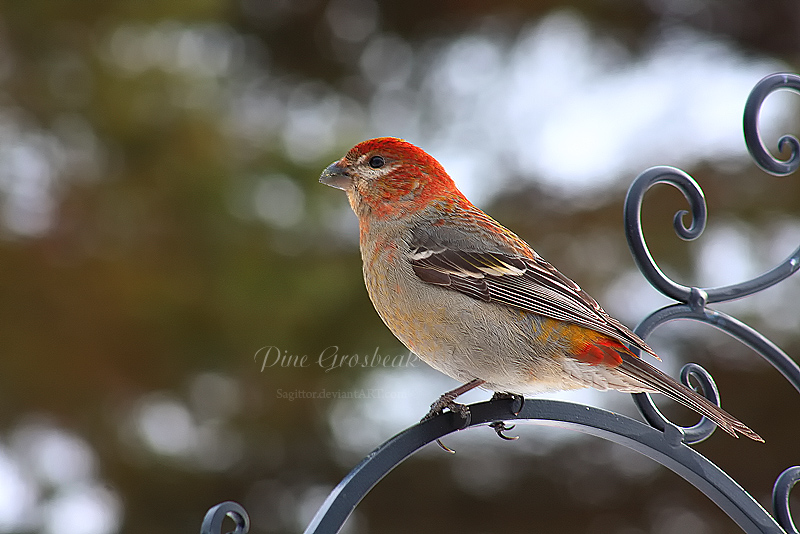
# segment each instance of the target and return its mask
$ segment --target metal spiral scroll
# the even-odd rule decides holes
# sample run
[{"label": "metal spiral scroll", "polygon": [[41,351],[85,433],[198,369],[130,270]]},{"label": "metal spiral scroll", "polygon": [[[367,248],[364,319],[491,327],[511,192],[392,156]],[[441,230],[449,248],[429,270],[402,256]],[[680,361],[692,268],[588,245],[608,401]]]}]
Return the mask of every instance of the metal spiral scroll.
[{"label": "metal spiral scroll", "polygon": [[[691,319],[707,323],[723,331],[752,348],[775,367],[800,393],[800,368],[788,355],[757,331],[729,315],[707,308],[707,304],[742,298],[781,282],[800,268],[800,246],[777,267],[753,279],[732,285],[710,288],[689,287],[678,283],[666,276],[656,264],[644,239],[641,222],[642,203],[645,193],[655,184],[668,184],[682,192],[691,209],[678,211],[674,218],[675,231],[683,240],[693,240],[700,236],[706,226],[707,214],[705,200],[702,190],[695,180],[685,172],[675,168],[662,166],[648,169],[636,178],[629,189],[625,203],[625,218],[626,236],[635,262],[646,279],[663,294],[679,302],[654,311],[638,325],[634,331],[644,339],[657,327],[675,319]],[[749,151],[759,167],[773,175],[786,176],[800,168],[800,143],[795,136],[785,135],[778,142],[779,151],[788,146],[790,153],[788,160],[780,160],[771,155],[762,141],[756,124],[763,101],[773,92],[780,89],[791,89],[800,93],[800,76],[792,74],[773,74],[760,81],[752,91],[745,106],[744,121],[745,142]],[[656,407],[648,393],[633,394],[636,403],[648,423],[665,433],[666,438],[679,439],[688,445],[709,438],[716,425],[704,416],[698,424],[687,428],[672,423]],[[791,519],[788,502],[790,489],[800,478],[800,466],[786,470],[776,481],[773,498],[777,520],[788,533],[799,534]],[[701,393],[719,406],[719,395],[712,377],[698,364],[689,364],[682,369],[681,380],[688,387],[690,375],[699,382]],[[687,215],[691,217],[691,224],[687,227],[684,222]]]},{"label": "metal spiral scroll", "polygon": [[778,73],[766,77],[757,84],[751,92],[746,103],[743,123],[745,139],[747,147],[755,161],[764,171],[777,176],[786,176],[796,171],[800,166],[800,141],[792,135],[783,135],[778,142],[778,148],[780,152],[788,146],[791,154],[787,160],[779,160],[772,156],[761,141],[758,129],[758,117],[762,104],[769,95],[779,89],[789,89],[800,92],[800,76],[794,74]]},{"label": "metal spiral scroll", "polygon": [[235,522],[235,530],[227,534],[248,534],[250,523],[249,517],[245,509],[239,504],[233,501],[226,501],[215,506],[208,510],[203,521],[201,528],[201,534],[221,534],[223,522],[227,516]]}]

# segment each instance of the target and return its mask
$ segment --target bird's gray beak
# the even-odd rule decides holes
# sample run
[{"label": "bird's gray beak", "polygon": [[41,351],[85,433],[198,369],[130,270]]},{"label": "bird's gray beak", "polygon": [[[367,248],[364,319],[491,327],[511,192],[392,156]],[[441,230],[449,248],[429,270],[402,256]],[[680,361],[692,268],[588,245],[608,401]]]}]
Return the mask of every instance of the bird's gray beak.
[{"label": "bird's gray beak", "polygon": [[344,190],[348,190],[351,185],[351,181],[350,177],[346,172],[344,168],[340,166],[338,162],[334,162],[325,169],[322,173],[319,180],[322,183],[329,186]]}]

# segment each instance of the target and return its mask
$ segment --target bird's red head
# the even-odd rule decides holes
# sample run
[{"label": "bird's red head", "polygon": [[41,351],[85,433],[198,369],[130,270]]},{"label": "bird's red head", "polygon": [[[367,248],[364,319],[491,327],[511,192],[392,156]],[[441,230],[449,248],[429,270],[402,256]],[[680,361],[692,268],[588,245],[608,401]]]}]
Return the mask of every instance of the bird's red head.
[{"label": "bird's red head", "polygon": [[387,217],[400,213],[413,213],[424,208],[435,200],[456,201],[465,200],[452,180],[438,161],[418,147],[398,138],[385,137],[368,140],[357,144],[340,160],[327,167],[320,178],[320,182],[345,191],[353,209],[358,216]]}]

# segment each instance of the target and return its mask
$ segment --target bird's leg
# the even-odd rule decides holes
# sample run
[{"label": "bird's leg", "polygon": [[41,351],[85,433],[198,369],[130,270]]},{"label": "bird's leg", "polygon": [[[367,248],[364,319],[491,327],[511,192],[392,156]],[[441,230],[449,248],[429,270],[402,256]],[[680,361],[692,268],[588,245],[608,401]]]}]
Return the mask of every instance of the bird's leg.
[{"label": "bird's leg", "polygon": [[475,379],[441,395],[431,406],[430,411],[420,420],[423,422],[443,413],[444,408],[458,414],[467,421],[466,426],[468,425],[470,416],[468,407],[462,404],[455,403],[454,399],[463,394],[485,383],[485,381],[480,379]]},{"label": "bird's leg", "polygon": [[[502,392],[495,392],[490,400],[510,399],[514,401],[512,405],[512,412],[515,416],[519,414],[523,408],[525,399],[522,395]],[[512,430],[516,425],[507,425],[502,421],[496,421],[488,425],[497,433],[498,437],[509,441],[518,439],[520,436],[506,436],[504,432]]]},{"label": "bird's leg", "polygon": [[[469,426],[471,419],[471,415],[468,406],[454,402],[455,398],[471,390],[484,384],[486,381],[479,379],[474,379],[442,395],[432,404],[428,413],[422,418],[420,422],[424,422],[443,413],[445,409],[458,414],[464,421],[462,428]],[[455,451],[447,447],[437,438],[438,445],[447,452],[454,453]]]}]

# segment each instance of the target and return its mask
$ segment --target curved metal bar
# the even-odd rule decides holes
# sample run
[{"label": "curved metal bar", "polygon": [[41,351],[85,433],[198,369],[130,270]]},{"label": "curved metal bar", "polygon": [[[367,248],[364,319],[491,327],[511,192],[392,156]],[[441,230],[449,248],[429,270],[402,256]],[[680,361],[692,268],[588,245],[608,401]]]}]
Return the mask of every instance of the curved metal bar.
[{"label": "curved metal bar", "polygon": [[[678,440],[664,439],[664,434],[649,426],[630,418],[594,407],[566,402],[540,399],[526,399],[521,411],[516,415],[511,411],[515,408],[513,399],[502,399],[470,405],[472,417],[470,427],[502,420],[529,421],[538,424],[564,428],[603,438],[625,446],[649,457],[682,477],[709,497],[746,532],[785,534],[776,521],[746,492],[724,472],[704,457]],[[364,458],[339,484],[330,494],[304,532],[307,533],[337,533],[355,507],[372,487],[403,460],[425,445],[456,431],[462,427],[463,421],[453,413],[447,413],[413,426],[390,439]]]},{"label": "curved metal bar", "polygon": [[790,150],[790,157],[784,161],[775,158],[766,148],[760,136],[758,128],[758,119],[763,103],[768,96],[779,89],[790,89],[800,93],[800,75],[785,73],[776,73],[763,78],[750,93],[745,106],[743,121],[744,133],[746,145],[751,155],[759,167],[766,172],[778,176],[786,176],[796,171],[800,166],[800,141],[792,135],[785,135],[780,138],[778,144],[779,152],[788,146]]},{"label": "curved metal bar", "polygon": [[785,470],[776,480],[773,490],[773,508],[778,523],[790,534],[800,534],[792,519],[789,501],[790,493],[795,484],[800,480],[800,466],[795,466]]},{"label": "curved metal bar", "polygon": [[[658,166],[646,170],[634,179],[627,193],[624,206],[625,234],[635,262],[644,276],[655,288],[668,297],[681,302],[688,302],[691,292],[691,288],[675,282],[665,275],[656,264],[645,241],[642,229],[641,217],[644,194],[653,186],[662,183],[672,185],[682,192],[691,207],[690,213],[684,210],[676,212],[673,223],[676,232],[682,239],[693,240],[700,236],[706,226],[707,214],[705,199],[702,189],[692,177],[683,171],[670,166]],[[691,214],[692,222],[689,228],[685,226],[683,219],[687,212]]]},{"label": "curved metal bar", "polygon": [[[738,299],[763,290],[782,281],[800,269],[800,247],[776,267],[751,280],[732,285],[710,288],[694,288],[680,284],[666,276],[656,264],[648,248],[642,231],[641,216],[644,195],[652,186],[662,183],[672,185],[682,192],[690,205],[691,211],[681,210],[675,214],[673,225],[678,236],[685,240],[693,240],[700,236],[706,226],[707,212],[703,191],[694,179],[682,170],[666,166],[658,166],[646,170],[635,178],[628,191],[625,201],[624,214],[626,237],[635,262],[645,278],[658,290],[665,295],[679,302],[693,303],[702,291],[702,302],[695,302],[695,306],[704,306],[708,303],[720,302]],[[682,219],[688,214],[692,215],[692,224],[687,229]]]},{"label": "curved metal bar", "polygon": [[761,291],[778,283],[789,277],[800,268],[800,247],[798,247],[789,257],[780,264],[774,268],[753,279],[740,283],[727,286],[706,289],[709,303],[726,301],[738,299]]},{"label": "curved metal bar", "polygon": [[230,517],[236,524],[235,530],[227,534],[246,534],[249,532],[250,522],[249,517],[245,509],[239,504],[233,501],[226,501],[209,509],[204,518],[201,528],[201,534],[221,534],[223,524],[225,517]]},{"label": "curved metal bar", "polygon": [[800,392],[800,366],[781,349],[762,334],[746,324],[731,316],[719,311],[706,308],[694,309],[684,304],[672,304],[664,307],[648,315],[634,330],[639,336],[646,338],[657,327],[669,321],[680,319],[690,319],[700,321],[710,325],[728,334],[751,348],[760,355],[774,367]]}]

